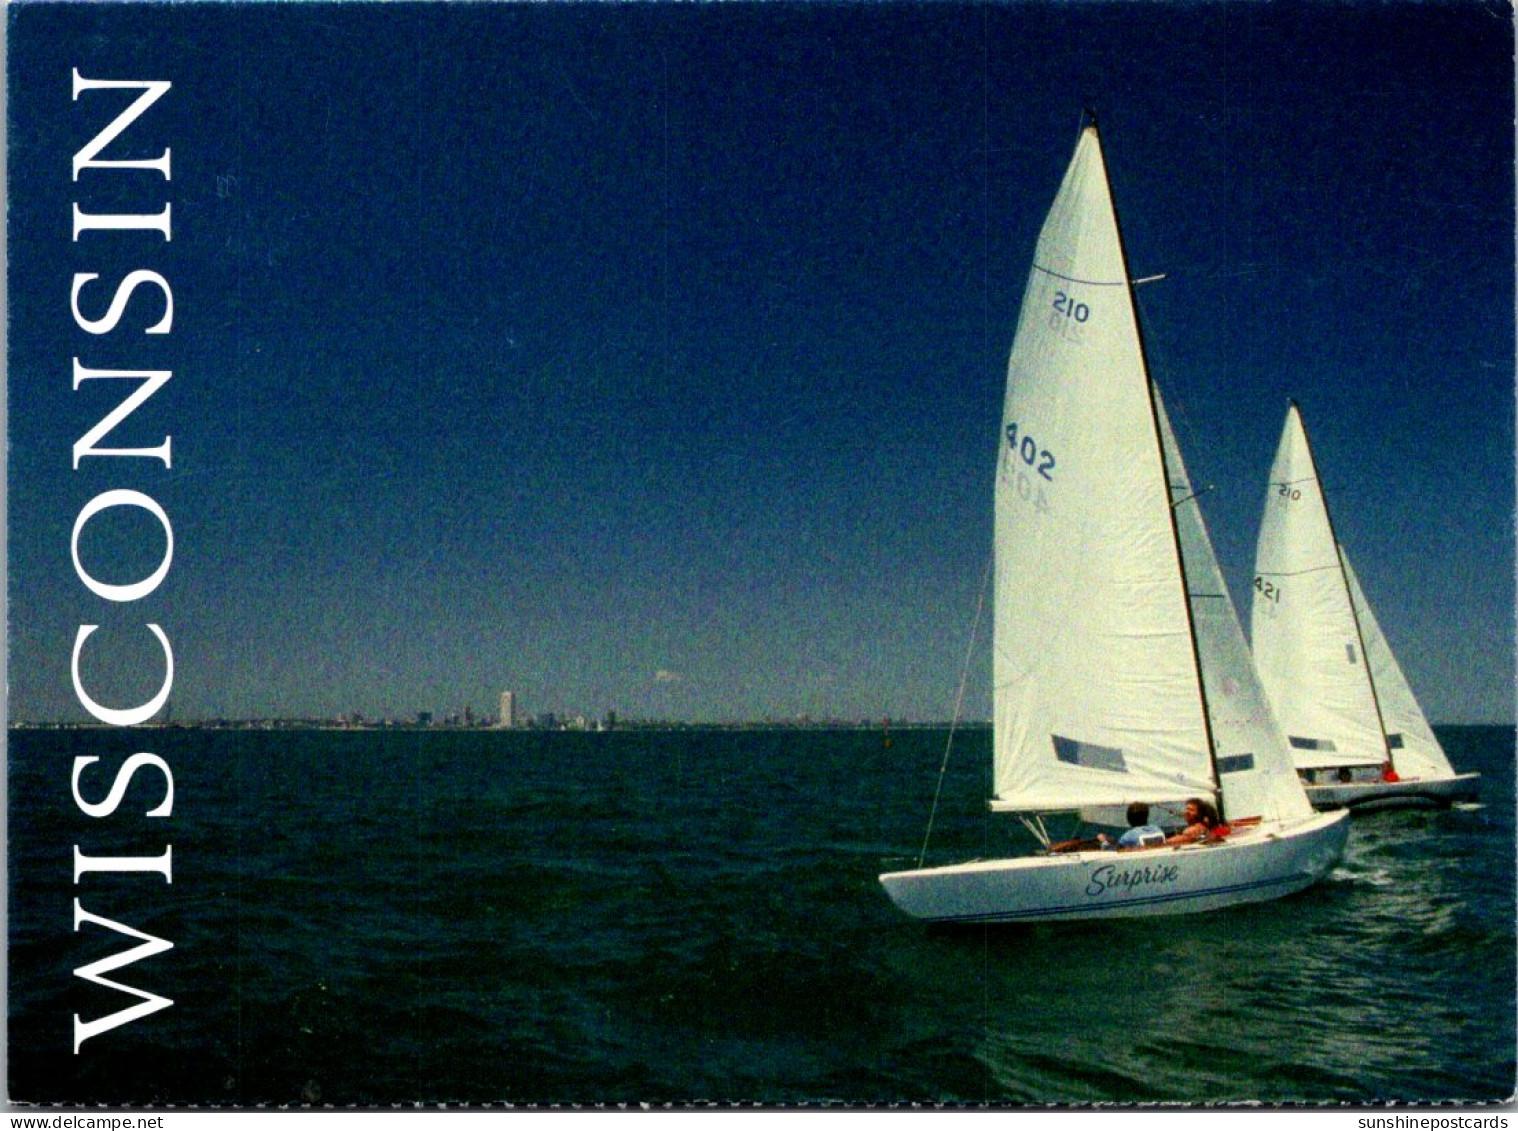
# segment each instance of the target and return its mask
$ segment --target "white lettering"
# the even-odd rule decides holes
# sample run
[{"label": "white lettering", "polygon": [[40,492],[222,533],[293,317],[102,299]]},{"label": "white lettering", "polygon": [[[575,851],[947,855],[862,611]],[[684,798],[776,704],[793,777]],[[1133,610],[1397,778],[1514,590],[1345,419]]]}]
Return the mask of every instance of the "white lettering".
[{"label": "white lettering", "polygon": [[74,759],[71,783],[73,797],[80,810],[94,818],[108,817],[118,808],[125,795],[131,780],[139,768],[149,766],[162,771],[166,781],[166,789],[163,801],[144,815],[151,817],[169,817],[172,813],[174,790],[173,775],[167,763],[160,757],[151,753],[137,753],[128,758],[118,770],[105,801],[95,803],[87,802],[80,793],[80,781],[83,771],[89,766],[101,760],[95,756],[81,756]]},{"label": "white lettering", "polygon": [[111,89],[142,89],[142,93],[106,127],[73,156],[73,180],[77,182],[81,171],[86,168],[154,169],[160,172],[166,181],[171,179],[171,153],[167,147],[159,158],[148,160],[114,160],[97,158],[101,151],[170,89],[172,82],[161,80],[99,80],[83,78],[76,67],[72,72],[72,100],[77,101],[81,92],[88,90]]},{"label": "white lettering", "polygon": [[[152,594],[167,576],[173,559],[175,537],[167,514],[153,498],[133,489],[102,490],[79,511],[71,535],[71,556],[77,576],[91,593],[110,602],[132,602]],[[69,306],[77,328],[97,337],[121,330],[168,336],[174,325],[174,294],[166,278],[157,271],[141,268],[124,272],[106,301],[96,288],[84,294],[102,275],[81,270],[73,275]],[[79,183],[83,170],[151,171],[171,181],[171,150],[166,146],[158,158],[137,158],[146,146],[116,140],[173,87],[167,80],[102,80],[82,77],[77,67],[72,69],[73,102],[87,91],[127,91],[132,101],[72,157],[72,180]],[[163,529],[165,543],[160,561],[149,575],[125,584],[101,583],[85,569],[80,557],[81,536],[88,522],[102,511],[131,506],[150,513]],[[74,932],[87,921],[140,941],[118,953],[75,969],[75,976],[138,999],[114,1013],[89,1021],[73,1014],[74,1051],[77,1056],[86,1040],[174,1005],[170,999],[110,980],[106,974],[172,948],[171,942],[86,912],[75,898]],[[171,468],[171,436],[154,447],[103,447],[114,432],[173,376],[170,370],[89,369],[73,357],[73,389],[77,392],[85,381],[135,379],[141,383],[73,444],[73,469],[77,471],[86,456],[150,457]],[[139,785],[134,795],[139,804],[152,803],[146,817],[170,817],[174,801],[174,778],[167,761],[152,753],[135,753],[119,765],[102,800],[84,798],[84,774],[100,757],[75,757],[70,788],[75,804],[89,817],[99,819],[117,814],[140,770],[155,770],[163,776],[163,795],[155,804]],[[75,697],[92,717],[111,726],[128,727],[147,723],[167,704],[174,682],[174,655],[167,635],[157,623],[145,625],[162,647],[164,668],[161,685],[149,701],[125,708],[103,707],[86,692],[81,674],[83,646],[99,625],[80,624],[73,645],[70,670]],[[72,202],[72,240],[77,244],[84,232],[160,233],[165,244],[172,243],[172,202],[164,201],[158,213],[143,212],[154,201],[114,193],[93,203],[112,211],[102,214],[85,211],[77,199]],[[77,886],[87,874],[158,874],[172,885],[172,844],[156,856],[91,856],[74,844],[73,879]],[[164,306],[155,322],[152,296],[135,297],[143,287],[159,290]],[[129,235],[127,239],[137,248],[152,241]],[[112,188],[127,189],[127,182],[111,176]],[[133,324],[122,322],[135,301]],[[119,156],[102,156],[109,147]],[[121,100],[109,94],[100,102]]]},{"label": "white lettering", "polygon": [[96,625],[80,625],[72,651],[71,672],[74,690],[81,704],[96,718],[110,725],[121,726],[134,726],[151,719],[167,700],[172,686],[173,676],[173,655],[168,639],[158,624],[147,624],[147,628],[157,637],[164,651],[166,663],[166,671],[162,687],[152,700],[136,708],[116,709],[103,707],[90,698],[83,688],[79,668],[80,655],[84,641],[100,627]]},{"label": "white lettering", "polygon": [[[143,493],[128,489],[116,489],[100,493],[82,508],[75,522],[71,542],[71,553],[77,576],[92,592],[107,600],[123,602],[139,599],[148,595],[160,584],[169,571],[173,552],[173,534],[167,515],[155,500]],[[140,507],[156,517],[164,529],[166,543],[163,558],[154,573],[140,581],[125,585],[114,585],[98,581],[85,570],[80,560],[78,548],[80,535],[88,520],[101,511],[112,507],[128,505]]]},{"label": "white lettering", "polygon": [[168,334],[172,328],[173,314],[173,297],[168,282],[157,272],[141,269],[130,273],[119,284],[106,314],[100,319],[87,319],[80,310],[78,301],[82,289],[88,283],[100,277],[94,273],[75,273],[71,293],[71,309],[76,323],[87,332],[98,335],[108,333],[118,325],[133,291],[142,283],[154,283],[159,287],[165,299],[165,313],[157,323],[143,330],[148,334]]},{"label": "white lettering", "polygon": [[159,458],[167,469],[171,464],[171,437],[166,436],[161,444],[153,448],[117,449],[98,448],[94,446],[168,381],[172,376],[172,371],[95,370],[83,367],[76,356],[73,360],[73,383],[76,391],[83,380],[135,378],[142,379],[144,383],[98,424],[75,443],[73,450],[73,467],[77,470],[81,459],[86,456],[131,456]]},{"label": "white lettering", "polygon": [[82,232],[93,230],[156,230],[162,233],[166,242],[171,242],[171,203],[165,203],[162,212],[154,214],[105,214],[99,215],[82,213],[76,201],[73,205],[73,240],[77,242]]},{"label": "white lettering", "polygon": [[173,948],[172,943],[84,911],[77,897],[74,902],[74,931],[78,931],[82,923],[89,922],[144,941],[140,945],[74,970],[73,974],[100,986],[131,994],[141,999],[140,1003],[91,1022],[83,1022],[77,1012],[74,1016],[74,1054],[78,1054],[83,1041],[172,1005],[172,1000],[109,980],[102,975]]},{"label": "white lettering", "polygon": [[87,872],[157,872],[163,875],[167,882],[172,883],[172,845],[166,846],[164,852],[157,857],[88,857],[80,851],[79,846],[74,845],[74,883],[78,883],[82,875]]}]

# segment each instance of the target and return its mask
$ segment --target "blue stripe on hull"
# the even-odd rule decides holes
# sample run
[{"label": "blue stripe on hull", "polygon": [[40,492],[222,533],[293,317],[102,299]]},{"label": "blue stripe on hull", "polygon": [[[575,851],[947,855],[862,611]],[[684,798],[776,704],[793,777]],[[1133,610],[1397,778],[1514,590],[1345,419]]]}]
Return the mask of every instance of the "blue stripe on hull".
[{"label": "blue stripe on hull", "polygon": [[1175,893],[1117,901],[1100,905],[1086,904],[1047,908],[1008,914],[995,913],[932,917],[933,922],[977,922],[1020,921],[1075,912],[1108,911],[1125,911],[1132,908],[1245,892],[1300,882],[1312,883],[1312,874],[1304,872],[1273,879],[1206,889],[1184,893]]}]

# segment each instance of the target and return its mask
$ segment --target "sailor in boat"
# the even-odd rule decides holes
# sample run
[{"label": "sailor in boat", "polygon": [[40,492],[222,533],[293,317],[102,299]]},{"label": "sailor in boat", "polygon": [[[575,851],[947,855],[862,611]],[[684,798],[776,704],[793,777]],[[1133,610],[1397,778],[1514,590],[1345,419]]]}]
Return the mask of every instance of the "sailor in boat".
[{"label": "sailor in boat", "polygon": [[1143,802],[1134,802],[1128,806],[1126,816],[1130,827],[1114,841],[1104,833],[1099,833],[1097,839],[1103,849],[1127,850],[1162,846],[1167,839],[1162,828],[1149,822],[1149,805]]},{"label": "sailor in boat", "polygon": [[1049,854],[1059,854],[1097,849],[1127,851],[1183,845],[1222,838],[1232,831],[1223,824],[1214,805],[1203,798],[1193,797],[1185,802],[1183,813],[1184,826],[1179,831],[1167,835],[1163,829],[1149,822],[1149,806],[1142,802],[1130,803],[1126,812],[1129,828],[1115,841],[1103,832],[1092,838],[1078,838],[1051,844],[1048,849]]},{"label": "sailor in boat", "polygon": [[1183,814],[1185,826],[1181,831],[1166,838],[1164,843],[1172,845],[1185,844],[1207,839],[1215,835],[1220,827],[1220,821],[1216,810],[1209,801],[1199,798],[1191,798],[1186,801]]},{"label": "sailor in boat", "polygon": [[[1130,827],[1115,840],[1104,833],[1099,833],[1094,837],[1080,837],[1048,844],[1048,854],[1060,854],[1096,850],[1114,850],[1125,851],[1162,847],[1171,842],[1164,829],[1150,822],[1150,806],[1144,802],[1134,802],[1127,805],[1126,816]],[[1200,804],[1215,813],[1208,804],[1193,798],[1186,809],[1189,826],[1194,815],[1191,805]]]}]

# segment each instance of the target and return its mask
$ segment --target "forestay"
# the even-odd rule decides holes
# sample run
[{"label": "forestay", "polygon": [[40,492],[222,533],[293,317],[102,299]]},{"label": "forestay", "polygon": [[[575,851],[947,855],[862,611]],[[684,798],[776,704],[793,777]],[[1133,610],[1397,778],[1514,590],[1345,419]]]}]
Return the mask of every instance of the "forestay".
[{"label": "forestay", "polygon": [[1198,676],[1151,395],[1103,159],[1094,127],[1085,129],[1039,239],[1010,360],[995,491],[994,739],[994,809],[1058,810],[1210,794],[1214,786]]},{"label": "forestay", "polygon": [[1388,750],[1341,559],[1310,447],[1297,407],[1292,404],[1271,472],[1257,550],[1251,638],[1259,674],[1300,768],[1384,764]]}]

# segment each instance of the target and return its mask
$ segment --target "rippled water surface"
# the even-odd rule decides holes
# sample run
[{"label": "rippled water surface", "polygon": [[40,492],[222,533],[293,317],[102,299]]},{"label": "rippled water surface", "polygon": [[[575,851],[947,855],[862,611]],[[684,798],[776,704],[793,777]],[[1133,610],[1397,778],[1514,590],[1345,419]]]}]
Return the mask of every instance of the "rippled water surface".
[{"label": "rippled water surface", "polygon": [[[1440,812],[1392,812],[1356,818],[1345,857],[1324,884],[1292,898],[1215,914],[1107,924],[926,928],[897,914],[874,877],[916,862],[946,736],[938,731],[643,731],[582,734],[423,732],[16,731],[10,734],[10,1095],[18,1100],[209,1103],[844,1101],[1064,1102],[1498,1100],[1514,1092],[1514,734],[1509,727],[1440,729],[1454,763],[1485,774],[1482,808]],[[985,814],[987,732],[957,738],[928,862],[997,854],[1015,846],[1010,821]],[[173,999],[173,1007],[93,1039],[72,1055],[72,1014],[94,1019],[135,1000],[81,983],[70,971],[126,946],[101,927],[73,928],[74,898],[89,912],[174,942],[174,948],[110,976]],[[141,817],[162,797],[162,777],[141,772],[114,816],[82,817],[69,794],[73,757],[102,756],[86,789],[97,800],[125,755],[151,749],[171,764],[177,790],[171,818]],[[173,884],[152,873],[72,878],[73,845],[90,855],[156,856],[172,843]]]}]

